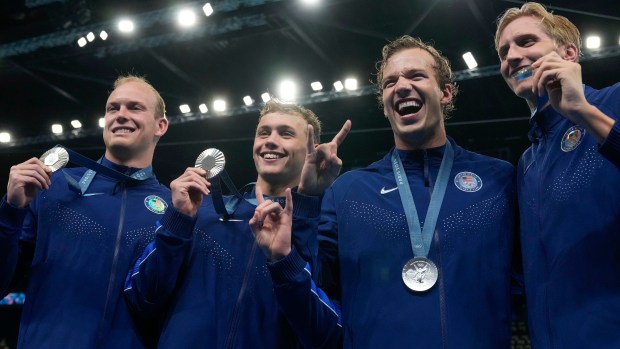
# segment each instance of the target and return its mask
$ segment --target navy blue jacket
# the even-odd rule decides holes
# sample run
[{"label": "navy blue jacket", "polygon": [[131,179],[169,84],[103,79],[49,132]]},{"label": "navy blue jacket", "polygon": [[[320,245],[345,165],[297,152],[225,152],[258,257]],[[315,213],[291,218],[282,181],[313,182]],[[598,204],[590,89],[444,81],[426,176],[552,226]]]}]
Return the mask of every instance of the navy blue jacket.
[{"label": "navy blue jacket", "polygon": [[[511,282],[516,203],[514,185],[514,167],[506,162],[467,151],[451,141],[455,152],[453,166],[428,256],[438,267],[439,279],[431,289],[423,293],[412,293],[402,281],[403,266],[413,255],[407,223],[390,160],[394,149],[381,160],[364,169],[347,172],[338,178],[324,196],[319,234],[321,265],[321,286],[331,298],[340,300],[342,309],[342,338],[345,348],[460,348],[492,349],[511,348]],[[445,147],[416,151],[399,151],[419,216],[424,220]],[[335,343],[338,336],[331,333],[330,340]]]},{"label": "navy blue jacket", "polygon": [[[12,208],[4,197],[0,205],[0,290],[4,295],[12,282],[28,276],[28,283],[20,328],[18,348],[141,348],[147,346],[140,336],[145,334],[136,325],[122,296],[125,275],[133,264],[135,258],[152,238],[152,225],[163,213],[170,198],[170,191],[153,177],[137,184],[126,184],[96,174],[85,196],[70,189],[61,170],[53,174],[50,188],[39,193],[27,209]],[[78,182],[85,171],[83,167],[63,170]],[[104,159],[103,165],[125,173],[131,173],[127,167],[115,165]]]},{"label": "navy blue jacket", "polygon": [[[518,166],[518,188],[526,295],[532,348],[552,349],[590,348],[603,349],[620,348],[620,223],[620,128],[617,121],[601,148],[593,137],[549,107],[534,116],[530,137],[532,144],[523,155]],[[589,102],[614,119],[620,119],[620,83],[601,90],[585,87],[585,96]]]},{"label": "navy blue jacket", "polygon": [[[155,241],[148,246],[127,279],[125,294],[132,307],[143,314],[167,313],[159,344],[159,348],[288,348],[295,348],[303,344],[312,346],[312,339],[297,336],[295,329],[308,323],[307,309],[288,317],[281,310],[275,294],[286,288],[291,278],[298,277],[293,287],[316,306],[326,308],[314,292],[309,266],[317,263],[317,243],[316,233],[320,204],[319,197],[306,197],[293,192],[294,208],[294,229],[293,239],[294,251],[286,259],[270,264],[256,243],[248,223],[256,207],[248,201],[242,201],[230,219],[222,219],[215,211],[211,197],[206,196],[195,221],[170,207],[158,226]],[[254,191],[244,194],[247,199],[254,198]],[[270,271],[274,273],[274,283]]]}]

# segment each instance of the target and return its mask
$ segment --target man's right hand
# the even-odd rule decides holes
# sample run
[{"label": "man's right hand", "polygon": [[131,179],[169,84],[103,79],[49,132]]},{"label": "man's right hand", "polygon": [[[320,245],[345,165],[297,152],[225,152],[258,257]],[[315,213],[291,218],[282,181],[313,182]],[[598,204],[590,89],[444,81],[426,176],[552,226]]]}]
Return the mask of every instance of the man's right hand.
[{"label": "man's right hand", "polygon": [[37,158],[32,158],[24,162],[11,167],[9,177],[7,188],[7,201],[11,206],[19,208],[25,208],[35,197],[39,190],[48,189],[51,184],[50,178],[52,170]]},{"label": "man's right hand", "polygon": [[172,193],[172,204],[178,211],[193,218],[197,215],[198,208],[202,205],[203,195],[208,195],[209,193],[210,182],[206,178],[207,172],[201,168],[189,167],[185,171],[181,176],[171,182],[170,186]]}]

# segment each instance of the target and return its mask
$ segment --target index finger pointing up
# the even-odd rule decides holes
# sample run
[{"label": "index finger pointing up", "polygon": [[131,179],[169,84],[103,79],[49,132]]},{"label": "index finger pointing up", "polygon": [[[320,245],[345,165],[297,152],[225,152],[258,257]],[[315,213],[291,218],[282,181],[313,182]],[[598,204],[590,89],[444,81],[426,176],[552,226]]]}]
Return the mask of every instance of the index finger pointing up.
[{"label": "index finger pointing up", "polygon": [[264,199],[262,190],[259,185],[255,185],[255,193],[258,206],[259,205],[265,201]]},{"label": "index finger pointing up", "polygon": [[343,126],[339,132],[335,135],[332,141],[332,142],[336,143],[336,146],[340,146],[347,136],[350,130],[352,125],[350,120],[346,120]]}]

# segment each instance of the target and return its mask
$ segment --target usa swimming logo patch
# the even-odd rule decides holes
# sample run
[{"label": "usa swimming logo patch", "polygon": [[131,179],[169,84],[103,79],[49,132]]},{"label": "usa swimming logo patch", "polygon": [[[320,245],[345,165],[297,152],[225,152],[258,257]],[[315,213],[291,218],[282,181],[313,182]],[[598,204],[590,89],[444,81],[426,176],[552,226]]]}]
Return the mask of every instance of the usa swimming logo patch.
[{"label": "usa swimming logo patch", "polygon": [[482,181],[479,176],[472,172],[460,172],[455,176],[454,181],[456,187],[462,191],[467,192],[475,192],[479,190],[482,186]]},{"label": "usa swimming logo patch", "polygon": [[155,195],[150,195],[145,198],[144,203],[147,209],[157,214],[163,214],[169,205],[161,198]]},{"label": "usa swimming logo patch", "polygon": [[573,126],[567,130],[563,136],[561,142],[561,149],[565,152],[569,152],[573,150],[579,146],[583,139],[585,135],[586,131],[583,127],[577,126]]}]

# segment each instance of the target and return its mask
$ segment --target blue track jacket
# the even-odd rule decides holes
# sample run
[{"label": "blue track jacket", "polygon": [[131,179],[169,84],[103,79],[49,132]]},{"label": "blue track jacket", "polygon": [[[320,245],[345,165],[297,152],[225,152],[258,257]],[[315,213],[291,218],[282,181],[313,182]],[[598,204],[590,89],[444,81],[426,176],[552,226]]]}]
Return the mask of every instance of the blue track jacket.
[{"label": "blue track jacket", "polygon": [[[245,200],[241,202],[230,219],[223,219],[216,213],[211,198],[206,196],[195,220],[176,211],[173,207],[169,208],[158,226],[155,240],[146,249],[127,278],[125,295],[132,307],[142,314],[153,315],[165,312],[166,318],[158,348],[215,348],[290,349],[304,345],[313,346],[314,339],[306,336],[309,317],[319,309],[337,320],[337,314],[319,299],[321,292],[316,290],[310,274],[310,265],[316,265],[318,244],[316,233],[320,207],[320,198],[303,196],[294,192],[293,252],[286,258],[270,265],[256,243],[248,223],[254,212],[256,206]],[[282,312],[276,295],[286,291],[287,286],[294,288],[293,302],[303,299],[303,307],[289,316]],[[255,198],[254,191],[244,194],[247,199]],[[320,327],[320,333],[327,332]]]},{"label": "blue track jacket", "polygon": [[[533,349],[605,349],[620,348],[620,127],[617,121],[601,148],[593,137],[549,107],[534,116],[530,137],[532,144],[523,155],[518,166],[518,188],[526,295],[530,333]],[[584,87],[587,100],[616,121],[620,118],[620,83],[601,90]]]},{"label": "blue track jacket", "polygon": [[[71,168],[53,173],[50,189],[41,191],[27,209],[12,208],[3,197],[0,206],[0,293],[5,294],[11,283],[28,276],[28,283],[20,328],[18,348],[142,348],[146,346],[141,337],[143,328],[137,328],[122,297],[125,275],[139,254],[153,237],[152,225],[163,213],[170,200],[170,191],[159,183],[154,176],[137,184],[125,184],[98,174],[94,178],[85,196],[69,188],[63,172],[78,181],[85,172],[85,168]],[[130,175],[134,169],[116,165],[103,158],[102,165]]]},{"label": "blue track jacket", "polygon": [[[494,349],[511,348],[511,282],[514,238],[516,234],[514,167],[507,162],[470,152],[458,146],[451,140],[454,150],[454,162],[428,257],[438,266],[439,279],[431,289],[423,293],[414,293],[407,288],[402,279],[403,266],[413,255],[407,223],[390,161],[393,150],[381,160],[364,169],[351,171],[340,176],[324,196],[319,234],[321,265],[321,286],[332,299],[340,299],[342,310],[342,331],[325,334],[327,340],[336,343],[339,335],[346,348],[423,348]],[[445,146],[438,148],[415,151],[399,151],[422,225],[425,217]]]}]

